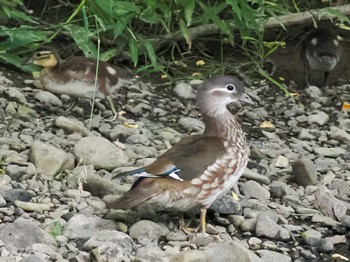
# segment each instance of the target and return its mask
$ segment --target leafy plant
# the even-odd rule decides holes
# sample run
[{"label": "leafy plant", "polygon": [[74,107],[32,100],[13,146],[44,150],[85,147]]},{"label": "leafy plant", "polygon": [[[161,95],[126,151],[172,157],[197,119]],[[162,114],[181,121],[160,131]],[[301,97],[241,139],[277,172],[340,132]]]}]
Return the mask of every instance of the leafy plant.
[{"label": "leafy plant", "polygon": [[[0,27],[0,60],[18,67],[27,71],[32,71],[31,67],[22,65],[23,58],[31,53],[39,44],[61,42],[62,38],[69,39],[69,44],[64,44],[64,49],[69,49],[73,41],[85,56],[94,57],[106,61],[114,59],[128,61],[140,72],[152,73],[159,72],[169,77],[179,70],[174,66],[175,61],[187,59],[196,55],[200,58],[209,54],[198,42],[206,42],[212,35],[216,35],[216,42],[221,41],[220,48],[224,49],[222,43],[232,48],[232,46],[241,48],[252,63],[244,64],[251,67],[248,71],[261,72],[262,62],[281,45],[280,41],[264,42],[264,26],[269,18],[292,12],[303,11],[318,7],[324,7],[330,4],[318,1],[256,0],[151,0],[82,0],[77,4],[73,4],[69,1],[63,0],[58,3],[48,0],[43,7],[41,2],[24,0],[0,0],[0,16],[4,20]],[[342,21],[346,21],[347,17],[335,11],[331,11]],[[225,74],[225,57],[222,56],[220,70]],[[204,68],[219,70],[213,65]]]}]

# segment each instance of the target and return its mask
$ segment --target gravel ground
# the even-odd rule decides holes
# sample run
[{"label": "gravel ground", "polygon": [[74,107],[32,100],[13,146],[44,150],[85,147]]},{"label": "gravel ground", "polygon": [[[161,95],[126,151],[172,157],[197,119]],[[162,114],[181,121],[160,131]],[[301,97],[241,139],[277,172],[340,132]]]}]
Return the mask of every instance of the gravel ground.
[{"label": "gravel ground", "polygon": [[[64,111],[70,101],[69,96],[58,96],[33,88],[30,81],[19,78],[16,73],[0,77],[0,162],[2,166],[0,178],[0,261],[40,262],[45,261],[223,261],[325,261],[350,259],[349,241],[350,235],[350,114],[341,110],[342,101],[350,101],[350,85],[321,89],[313,86],[301,91],[297,97],[286,97],[278,90],[261,82],[249,88],[248,92],[257,103],[255,107],[244,107],[236,111],[251,146],[251,162],[238,184],[240,200],[234,200],[230,194],[215,202],[208,213],[208,234],[187,235],[178,229],[176,214],[163,213],[155,214],[143,211],[107,210],[105,203],[118,197],[130,187],[131,178],[110,180],[115,174],[149,163],[185,135],[202,132],[204,125],[194,101],[198,81],[192,81],[169,87],[158,87],[140,82],[130,83],[114,99],[117,108],[124,111],[116,121],[108,122],[111,113],[105,101],[96,101],[93,117],[89,117],[91,106],[89,101],[80,101],[73,111],[64,117]],[[187,214],[188,221],[198,226],[198,214]]]}]

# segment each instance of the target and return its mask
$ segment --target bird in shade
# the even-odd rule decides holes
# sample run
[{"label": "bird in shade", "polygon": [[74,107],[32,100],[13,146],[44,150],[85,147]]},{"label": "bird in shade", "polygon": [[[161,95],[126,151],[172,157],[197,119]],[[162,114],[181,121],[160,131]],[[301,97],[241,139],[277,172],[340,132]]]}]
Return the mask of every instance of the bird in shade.
[{"label": "bird in shade", "polygon": [[37,88],[45,90],[55,94],[65,94],[70,96],[76,98],[75,102],[66,110],[66,112],[73,108],[79,98],[91,99],[96,98],[102,99],[106,98],[114,115],[111,120],[115,119],[117,115],[113,102],[110,95],[115,94],[122,85],[126,82],[133,79],[132,75],[128,70],[116,67],[102,61],[98,61],[94,59],[80,56],[72,57],[66,60],[62,60],[55,49],[48,47],[44,47],[34,53],[29,62],[44,68],[40,73],[39,77],[35,79],[34,84]]},{"label": "bird in shade", "polygon": [[[320,27],[310,31],[306,36],[302,42],[301,54],[302,60],[304,64],[305,70],[305,77],[307,85],[313,84],[314,85],[318,85],[322,88],[324,87],[331,71],[335,68],[338,63],[341,56],[342,50],[339,40],[341,38],[332,30],[324,27]],[[317,77],[313,77],[314,74]]]},{"label": "bird in shade", "polygon": [[135,176],[136,178],[130,190],[118,199],[108,204],[110,209],[131,209],[140,205],[145,205],[155,210],[165,210],[179,212],[179,224],[182,229],[186,229],[182,213],[196,207],[200,209],[200,231],[206,232],[206,211],[213,202],[228,192],[238,180],[242,174],[248,162],[249,150],[244,134],[240,125],[227,107],[231,103],[243,102],[254,104],[253,100],[244,92],[244,84],[234,76],[215,76],[203,82],[197,93],[197,101],[206,127],[202,134],[185,137],[163,154],[158,157],[152,164],[135,170],[123,173],[116,176]]}]

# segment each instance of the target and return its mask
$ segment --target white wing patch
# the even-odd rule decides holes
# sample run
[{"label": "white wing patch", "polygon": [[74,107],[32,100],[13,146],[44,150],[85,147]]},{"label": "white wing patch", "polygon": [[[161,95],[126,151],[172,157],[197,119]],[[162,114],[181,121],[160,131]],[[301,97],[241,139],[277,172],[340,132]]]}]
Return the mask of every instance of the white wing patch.
[{"label": "white wing patch", "polygon": [[109,66],[106,67],[106,68],[108,72],[112,75],[116,75],[117,71],[113,68]]},{"label": "white wing patch", "polygon": [[[151,174],[148,173],[144,171],[138,174],[133,175],[136,177],[143,177],[154,178],[165,177],[163,176],[159,176]],[[179,169],[178,169],[174,171],[167,176],[180,181],[183,181],[183,179],[179,177],[176,173],[177,172],[181,170]]]}]

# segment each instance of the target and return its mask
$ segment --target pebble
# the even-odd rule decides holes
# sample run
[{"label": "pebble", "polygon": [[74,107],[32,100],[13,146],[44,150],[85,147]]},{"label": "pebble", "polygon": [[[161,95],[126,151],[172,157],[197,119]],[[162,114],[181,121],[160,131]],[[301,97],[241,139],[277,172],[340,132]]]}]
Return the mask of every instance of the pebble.
[{"label": "pebble", "polygon": [[[253,88],[254,101],[259,101],[259,108],[243,107],[238,114],[252,148],[251,161],[238,183],[243,196],[238,194],[240,200],[233,200],[230,194],[225,195],[211,206],[207,216],[208,235],[199,234],[193,238],[178,229],[177,218],[167,211],[141,218],[138,212],[130,210],[111,210],[107,213],[106,204],[130,188],[133,179],[129,177],[111,179],[114,175],[149,163],[191,132],[200,133],[204,127],[193,98],[196,91],[185,81],[177,95],[169,97],[167,93],[171,88],[158,92],[154,85],[136,82],[117,93],[114,101],[124,106],[126,113],[113,122],[106,122],[104,118],[110,114],[102,103],[96,103],[103,115],[92,115],[92,122],[81,114],[83,107],[78,108],[65,117],[61,116],[61,104],[65,104],[71,99],[65,95],[58,97],[44,92],[26,88],[9,90],[0,85],[0,116],[7,117],[17,113],[21,102],[26,101],[33,109],[17,118],[12,117],[8,130],[0,139],[0,159],[6,163],[0,167],[0,255],[10,261],[64,261],[81,262],[93,259],[101,261],[205,261],[210,258],[214,261],[291,261],[306,261],[331,260],[328,252],[335,253],[347,244],[350,221],[346,213],[350,206],[346,202],[350,191],[348,171],[350,122],[347,112],[340,112],[337,104],[331,104],[329,98],[319,88],[309,88],[306,101],[272,94],[271,90],[264,82]],[[312,229],[322,233],[316,246],[312,246],[303,241],[302,232]],[[273,131],[255,129],[263,120],[271,121],[275,126]],[[332,89],[334,97],[345,97],[348,87]],[[293,166],[297,161],[302,161],[302,167],[310,174],[296,172]],[[187,213],[195,219],[189,226],[199,225],[198,216]],[[34,152],[35,147],[43,149],[40,153]],[[295,246],[289,246],[291,237]],[[15,95],[11,99],[8,92]],[[4,127],[0,120],[0,130]],[[79,146],[85,148],[78,152]]]},{"label": "pebble", "polygon": [[347,151],[344,149],[339,147],[335,148],[320,147],[316,147],[315,146],[314,151],[317,155],[319,155],[332,158],[336,158],[340,156],[341,155],[345,154]]},{"label": "pebble", "polygon": [[317,124],[319,126],[324,126],[329,120],[329,115],[322,111],[319,111],[318,113],[308,116],[308,118],[307,120],[309,124]]},{"label": "pebble", "polygon": [[133,224],[129,229],[129,233],[130,237],[136,241],[138,243],[144,245],[150,243],[148,242],[153,242],[157,243],[159,239],[161,236],[161,227],[157,224],[152,221],[148,220],[141,220]]},{"label": "pebble", "polygon": [[258,183],[255,181],[250,181],[252,180],[245,182],[241,187],[243,194],[248,198],[255,198],[261,200],[266,200],[270,198],[270,194],[268,190],[264,188]]},{"label": "pebble", "polygon": [[77,159],[85,164],[89,164],[93,165],[97,169],[102,169],[111,170],[118,167],[125,165],[129,160],[125,152],[117,147],[112,143],[106,139],[101,137],[85,137],[80,140],[74,145],[73,153]]},{"label": "pebble", "polygon": [[195,94],[194,93],[191,85],[184,83],[179,83],[174,87],[173,91],[178,97],[186,99],[193,99],[195,98]]},{"label": "pebble", "polygon": [[309,185],[315,185],[317,182],[317,173],[315,168],[311,160],[307,158],[302,158],[304,159],[299,159],[293,162],[292,166],[293,174],[294,177],[297,183],[305,187]]}]

